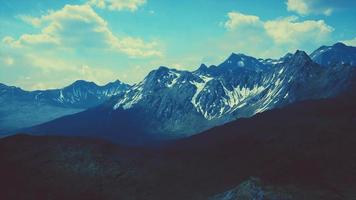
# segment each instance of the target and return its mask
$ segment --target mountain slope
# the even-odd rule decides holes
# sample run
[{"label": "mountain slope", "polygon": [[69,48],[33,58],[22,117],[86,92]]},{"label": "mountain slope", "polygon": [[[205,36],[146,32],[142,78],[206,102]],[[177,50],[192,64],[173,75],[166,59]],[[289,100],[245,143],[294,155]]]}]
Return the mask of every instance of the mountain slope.
[{"label": "mountain slope", "polygon": [[268,110],[281,107],[300,100],[327,98],[335,96],[349,89],[350,81],[356,74],[355,68],[347,64],[337,64],[327,67],[320,66],[316,63],[303,51],[297,51],[294,55],[288,54],[277,61],[256,59],[242,54],[232,54],[228,59],[218,66],[208,66],[202,65],[198,70],[191,72],[172,69],[162,67],[149,73],[144,80],[97,108],[63,118],[35,127],[29,131],[37,134],[76,135],[101,137],[122,143],[141,143],[158,140],[174,139],[192,135],[217,125],[220,125],[240,117],[250,117],[258,113]]},{"label": "mountain slope", "polygon": [[356,48],[351,46],[346,46],[345,44],[341,43],[337,43],[331,46],[323,46],[316,50],[310,55],[313,60],[317,63],[323,66],[329,66],[337,64],[345,64],[356,65]]},{"label": "mountain slope", "polygon": [[[283,108],[264,112],[248,119],[240,119],[192,137],[169,143],[153,149],[141,148],[126,148],[96,140],[47,136],[14,136],[0,140],[0,174],[2,178],[0,183],[5,192],[0,194],[6,199],[38,199],[39,197],[55,199],[175,199],[199,200],[204,199],[235,199],[239,197],[248,200],[259,198],[271,198],[295,200],[352,200],[356,195],[356,183],[354,179],[356,175],[356,158],[351,152],[355,152],[356,132],[356,98],[348,95],[332,99],[305,101],[290,105]],[[353,89],[350,94],[356,94]]]},{"label": "mountain slope", "polygon": [[92,82],[80,81],[76,81],[76,82],[64,88],[60,89],[37,91],[25,91],[19,88],[0,84],[0,134],[46,122],[62,116],[79,112],[91,107],[96,106],[112,97],[125,91],[129,86],[118,81],[110,83],[104,86],[99,86]]},{"label": "mountain slope", "polygon": [[[298,199],[354,199],[356,182],[351,177],[355,176],[356,171],[354,167],[356,162],[355,156],[349,153],[356,150],[353,144],[356,142],[356,110],[355,97],[347,96],[333,99],[306,101],[294,104],[281,109],[277,109],[259,114],[249,119],[242,119],[210,130],[204,133],[176,142],[173,146],[168,147],[167,157],[173,156],[182,163],[193,163],[185,168],[199,169],[201,174],[209,176],[209,183],[201,186],[208,189],[210,184],[216,183],[215,187],[220,184],[226,190],[233,188],[250,176],[259,177],[271,185],[284,186],[305,187],[309,190],[325,190],[335,194],[331,195],[324,191],[319,194],[318,198],[314,197],[294,198]],[[193,176],[194,170],[187,174]],[[351,93],[356,94],[354,89]],[[205,170],[204,166],[209,166]]]}]

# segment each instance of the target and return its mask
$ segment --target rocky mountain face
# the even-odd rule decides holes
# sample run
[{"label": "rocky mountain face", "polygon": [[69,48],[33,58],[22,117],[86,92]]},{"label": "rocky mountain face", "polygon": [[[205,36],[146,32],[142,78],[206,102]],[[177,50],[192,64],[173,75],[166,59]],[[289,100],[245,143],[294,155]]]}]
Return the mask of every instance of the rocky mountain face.
[{"label": "rocky mountain face", "polygon": [[[232,54],[225,62],[218,66],[207,67],[203,65],[197,70],[193,72],[179,71],[162,67],[150,73],[145,80],[130,90],[122,97],[118,98],[118,102],[112,107],[116,110],[120,108],[127,109],[140,105],[158,108],[156,115],[159,116],[166,112],[163,117],[170,117],[178,109],[174,107],[169,107],[173,104],[181,106],[185,113],[190,113],[197,112],[207,120],[218,120],[222,118],[244,117],[248,117],[260,112],[289,103],[300,100],[314,98],[321,98],[330,96],[337,94],[344,86],[346,89],[350,74],[354,69],[346,64],[344,65],[338,64],[326,70],[312,61],[310,57],[303,51],[298,51],[293,55],[288,55],[280,60],[273,62],[265,62],[243,55]],[[157,105],[152,103],[152,99],[163,99],[166,101]],[[159,98],[157,94],[164,95],[164,98]],[[326,91],[318,91],[326,88],[331,90]]]},{"label": "rocky mountain face", "polygon": [[92,82],[81,81],[77,81],[70,85],[62,89],[42,92],[38,92],[36,98],[42,101],[46,101],[58,105],[71,107],[82,108],[86,109],[91,107],[96,106],[104,102],[113,96],[118,95],[128,89],[129,85],[123,83],[117,80],[117,81],[109,83],[103,86],[99,86]]},{"label": "rocky mountain face", "polygon": [[[293,54],[289,54],[278,60],[269,59],[263,60],[240,54],[232,54],[228,59],[218,66],[209,66],[202,65],[195,71],[182,71],[161,67],[150,72],[143,81],[131,87],[123,93],[116,96],[99,108],[86,111],[70,117],[60,119],[35,127],[31,131],[38,133],[44,133],[53,132],[59,134],[75,133],[79,135],[88,135],[104,137],[123,143],[135,141],[178,138],[192,135],[214,126],[223,124],[237,118],[250,117],[258,113],[275,108],[279,108],[294,102],[309,99],[329,98],[347,91],[355,74],[354,59],[350,56],[356,48],[346,46],[342,44],[335,44],[327,51],[322,51],[323,47],[314,52],[310,58],[304,51],[297,51]],[[333,57],[323,55],[326,54],[338,55]],[[325,59],[333,58],[332,62]],[[327,68],[322,64],[327,63]]]},{"label": "rocky mountain face", "polygon": [[92,82],[81,81],[77,81],[72,84],[61,89],[34,91],[25,91],[17,87],[0,84],[0,134],[6,132],[46,122],[62,116],[79,112],[91,107],[99,105],[110,98],[123,92],[128,89],[129,85],[116,81],[103,86],[99,86]]},{"label": "rocky mountain face", "polygon": [[345,64],[356,65],[356,48],[351,46],[346,46],[345,44],[341,43],[337,43],[331,46],[323,46],[318,49],[315,51],[310,55],[313,60],[317,63],[323,66],[327,66],[339,64]]}]

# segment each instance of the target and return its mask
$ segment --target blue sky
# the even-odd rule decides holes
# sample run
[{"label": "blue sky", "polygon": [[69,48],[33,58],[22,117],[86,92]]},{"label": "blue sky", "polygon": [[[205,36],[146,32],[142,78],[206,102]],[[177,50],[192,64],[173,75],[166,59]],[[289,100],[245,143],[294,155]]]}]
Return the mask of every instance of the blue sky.
[{"label": "blue sky", "polygon": [[263,58],[278,58],[289,52],[301,49],[310,52],[322,45],[329,45],[339,41],[356,46],[356,1],[342,0],[272,0],[268,1],[254,0],[182,0],[178,1],[156,0],[79,0],[75,1],[61,0],[0,0],[0,82],[21,87],[28,90],[63,87],[80,78],[102,84],[118,79],[128,83],[139,82],[149,71],[162,65],[174,68],[189,70],[196,69],[201,63],[218,64],[233,52],[246,54]]}]

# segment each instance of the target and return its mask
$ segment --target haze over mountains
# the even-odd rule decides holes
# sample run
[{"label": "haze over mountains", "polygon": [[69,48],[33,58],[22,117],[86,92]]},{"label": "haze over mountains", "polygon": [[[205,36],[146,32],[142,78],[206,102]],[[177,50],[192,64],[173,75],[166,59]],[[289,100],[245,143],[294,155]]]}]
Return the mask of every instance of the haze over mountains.
[{"label": "haze over mountains", "polygon": [[[258,59],[241,54],[231,54],[221,65],[208,67],[203,65],[193,72],[183,71],[161,67],[150,72],[144,80],[96,107],[76,114],[60,118],[26,130],[38,134],[72,135],[100,137],[121,143],[143,143],[151,141],[181,138],[195,134],[215,126],[243,117],[250,117],[257,113],[287,105],[297,101],[332,97],[347,91],[355,74],[354,61],[355,47],[349,47],[341,43],[328,47],[322,47],[312,53],[313,59],[302,51],[297,51],[293,54],[287,54],[279,60],[265,59]],[[324,56],[329,53],[335,56]]]}]

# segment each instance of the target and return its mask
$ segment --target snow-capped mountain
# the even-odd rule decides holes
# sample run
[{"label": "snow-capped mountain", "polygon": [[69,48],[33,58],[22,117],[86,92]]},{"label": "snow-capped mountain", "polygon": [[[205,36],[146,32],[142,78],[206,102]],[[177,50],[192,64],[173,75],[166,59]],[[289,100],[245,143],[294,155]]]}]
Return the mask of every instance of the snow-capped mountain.
[{"label": "snow-capped mountain", "polygon": [[42,91],[37,91],[33,92],[36,100],[46,102],[57,105],[61,106],[65,106],[78,108],[82,108],[86,109],[100,104],[107,100],[111,97],[119,94],[123,92],[130,87],[128,85],[123,83],[118,80],[103,86],[99,86],[92,82],[82,81],[84,80],[79,80],[68,86],[61,89],[50,90]]},{"label": "snow-capped mountain", "polygon": [[92,82],[81,81],[77,81],[72,84],[61,89],[34,91],[25,91],[17,87],[0,84],[0,134],[6,132],[46,122],[62,116],[79,112],[91,107],[96,106],[106,101],[113,96],[118,95],[128,89],[129,85],[116,81],[103,86],[99,86]]},{"label": "snow-capped mountain", "polygon": [[[232,54],[221,64],[217,66],[210,66],[202,65],[195,71],[183,71],[162,67],[152,71],[139,83],[133,86],[121,94],[116,96],[101,106],[78,114],[53,121],[34,128],[32,131],[39,133],[49,130],[62,134],[71,133],[82,135],[100,136],[124,143],[139,142],[146,140],[177,138],[195,134],[209,128],[243,117],[250,117],[258,113],[268,110],[281,107],[297,101],[312,99],[333,97],[347,90],[355,75],[355,68],[350,65],[353,61],[346,63],[342,61],[349,57],[349,52],[337,51],[339,62],[334,62],[328,67],[322,66],[315,62],[303,51],[298,51],[293,54],[289,54],[277,60],[269,59],[258,59],[241,54]],[[323,50],[317,57],[323,57],[323,53],[329,53]],[[341,44],[337,44],[332,47],[337,47]],[[346,47],[354,50],[354,47]],[[69,124],[76,124],[70,127]]]},{"label": "snow-capped mountain", "polygon": [[153,107],[160,108],[157,111],[165,110],[166,112],[172,109],[165,107],[173,102],[186,112],[188,110],[195,111],[208,120],[217,119],[235,110],[243,105],[244,101],[259,94],[264,89],[256,83],[261,81],[265,73],[270,70],[270,66],[261,62],[254,58],[239,54],[232,54],[227,60],[220,65],[208,67],[202,64],[198,70],[192,72],[184,71],[180,71],[163,67],[153,71],[140,83],[135,86],[124,94],[113,107],[115,111],[120,108],[125,109],[130,109],[136,104],[141,106],[152,105],[155,99],[171,99],[171,101],[157,104]]},{"label": "snow-capped mountain", "polygon": [[323,46],[318,49],[315,51],[310,55],[314,62],[315,62],[323,66],[329,66],[337,64],[345,64],[356,65],[356,48],[351,46],[346,46],[345,44],[341,43],[337,43],[331,46]]},{"label": "snow-capped mountain", "polygon": [[123,83],[117,80],[117,81],[106,84],[108,85],[100,86],[93,82],[89,82],[82,80],[78,80],[70,85],[61,89],[44,90],[30,91],[25,91],[20,88],[12,86],[7,86],[3,84],[0,85],[0,99],[24,100],[37,102],[40,103],[46,103],[57,106],[78,108],[85,109],[102,103],[107,100],[111,97],[119,94],[123,92],[129,88],[129,85]]},{"label": "snow-capped mountain", "polygon": [[[217,67],[213,66],[208,68],[203,65],[196,71],[192,72],[174,70],[162,67],[152,72],[140,83],[136,85],[122,96],[118,98],[118,102],[113,107],[114,110],[123,109],[129,109],[135,106],[149,107],[151,106],[155,108],[156,116],[168,118],[175,114],[177,109],[183,109],[185,113],[190,113],[197,112],[207,120],[219,120],[228,121],[237,117],[249,117],[257,113],[293,102],[305,99],[329,97],[337,93],[341,88],[345,86],[350,72],[354,69],[348,66],[338,65],[328,70],[323,69],[320,65],[314,63],[306,53],[302,51],[298,51],[292,56],[287,55],[282,59],[275,62],[265,62],[243,55],[232,54],[227,60]],[[328,91],[315,91],[328,88]],[[157,103],[157,99],[165,100]],[[172,107],[172,104],[178,107]]]}]

